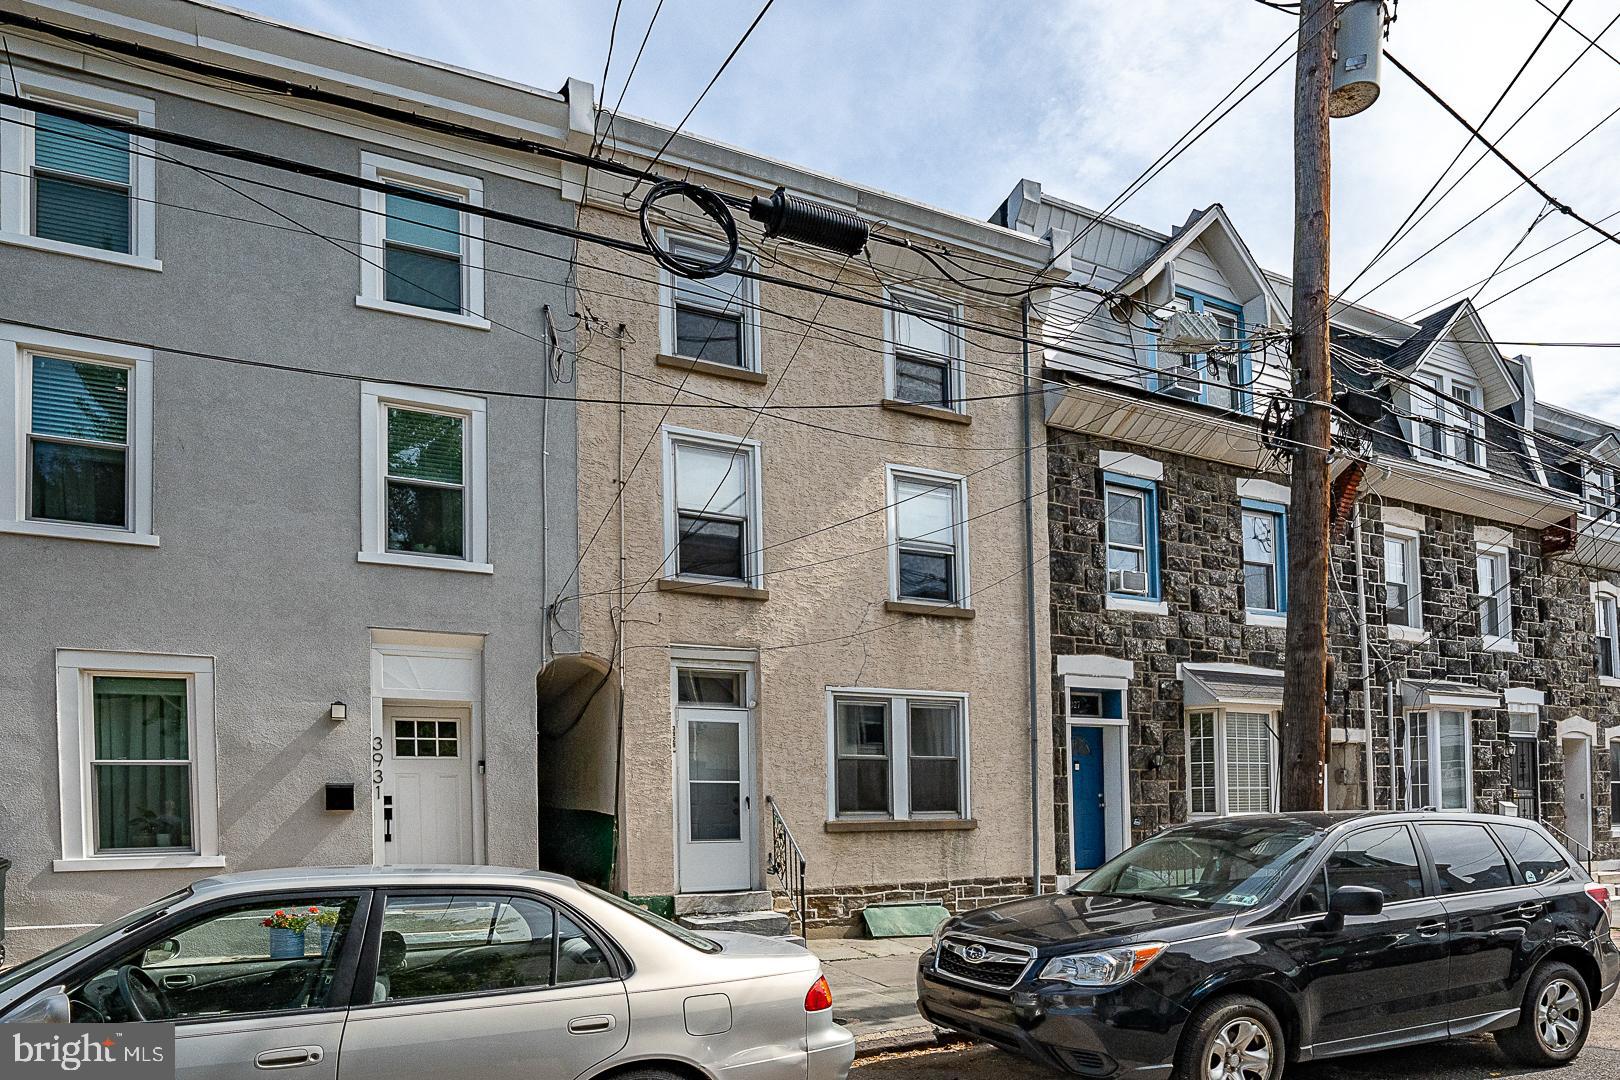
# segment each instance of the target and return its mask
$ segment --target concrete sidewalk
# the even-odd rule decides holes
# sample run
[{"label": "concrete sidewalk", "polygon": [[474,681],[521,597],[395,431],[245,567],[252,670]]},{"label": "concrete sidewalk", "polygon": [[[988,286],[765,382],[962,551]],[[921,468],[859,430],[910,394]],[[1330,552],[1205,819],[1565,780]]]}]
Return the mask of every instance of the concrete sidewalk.
[{"label": "concrete sidewalk", "polygon": [[931,945],[928,937],[875,939],[812,939],[807,945],[823,963],[824,973],[833,991],[833,1016],[857,1037],[857,1052],[862,1054],[935,1043],[938,1031],[917,1013],[915,983],[918,956]]}]

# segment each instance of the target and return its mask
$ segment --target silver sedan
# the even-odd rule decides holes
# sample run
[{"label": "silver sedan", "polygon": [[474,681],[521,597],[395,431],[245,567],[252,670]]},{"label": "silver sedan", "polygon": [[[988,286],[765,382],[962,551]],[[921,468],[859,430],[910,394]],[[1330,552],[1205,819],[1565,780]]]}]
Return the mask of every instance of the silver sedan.
[{"label": "silver sedan", "polygon": [[530,871],[476,867],[358,868],[272,870],[209,878],[0,975],[0,1022],[174,1022],[178,1076],[227,1080],[287,1069],[303,1080],[475,1077],[485,1080],[572,1080],[612,1073],[673,1080],[845,1080],[853,1057],[853,1038],[832,1020],[830,995],[817,958],[796,945],[742,934],[694,934],[606,893],[558,876]]}]

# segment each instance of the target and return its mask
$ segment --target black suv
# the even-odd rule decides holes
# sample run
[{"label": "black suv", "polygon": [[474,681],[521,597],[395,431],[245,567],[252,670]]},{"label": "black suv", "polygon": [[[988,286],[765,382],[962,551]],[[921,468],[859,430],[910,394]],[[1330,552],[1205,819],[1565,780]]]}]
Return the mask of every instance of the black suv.
[{"label": "black suv", "polygon": [[1538,824],[1508,817],[1416,812],[1343,814],[1307,813],[1206,820],[1166,830],[1112,860],[1065,893],[1028,898],[968,913],[943,923],[918,970],[919,1009],[929,1021],[1083,1076],[1194,1080],[1279,1080],[1286,1064],[1490,1031],[1511,1058],[1534,1066],[1569,1062],[1582,1050],[1593,1008],[1610,1001],[1620,980],[1620,953],[1611,936],[1606,893]]}]

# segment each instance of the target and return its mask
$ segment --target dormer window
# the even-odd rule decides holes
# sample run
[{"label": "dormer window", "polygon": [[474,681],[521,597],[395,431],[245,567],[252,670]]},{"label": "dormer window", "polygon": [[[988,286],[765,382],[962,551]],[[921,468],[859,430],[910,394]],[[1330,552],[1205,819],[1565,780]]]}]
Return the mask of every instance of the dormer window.
[{"label": "dormer window", "polygon": [[1218,353],[1173,353],[1156,348],[1163,320],[1149,320],[1154,346],[1154,389],[1166,395],[1228,409],[1250,412],[1252,396],[1244,391],[1250,382],[1248,358],[1241,348],[1244,335],[1242,310],[1238,305],[1199,293],[1182,291],[1168,307],[1175,312],[1188,312],[1206,316],[1213,321],[1219,341],[1231,343],[1232,348]]},{"label": "dormer window", "polygon": [[1593,465],[1585,468],[1583,474],[1583,499],[1587,516],[1596,521],[1616,520],[1620,518],[1615,506],[1616,490],[1616,474],[1614,469],[1604,466]]},{"label": "dormer window", "polygon": [[1420,377],[1417,381],[1427,389],[1413,391],[1411,405],[1414,450],[1418,457],[1434,461],[1481,467],[1485,465],[1485,436],[1482,392],[1476,384],[1458,377],[1443,373]]}]

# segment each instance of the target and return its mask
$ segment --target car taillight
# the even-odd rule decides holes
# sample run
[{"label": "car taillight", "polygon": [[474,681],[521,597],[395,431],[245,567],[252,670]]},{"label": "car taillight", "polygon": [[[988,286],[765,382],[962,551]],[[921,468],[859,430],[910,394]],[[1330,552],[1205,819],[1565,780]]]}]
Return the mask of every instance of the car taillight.
[{"label": "car taillight", "polygon": [[1610,894],[1608,885],[1594,883],[1584,886],[1584,892],[1607,913],[1610,903]]},{"label": "car taillight", "polygon": [[806,1012],[817,1012],[827,1010],[832,1007],[832,995],[830,987],[824,975],[815,982],[808,990],[805,999],[804,1007]]}]

